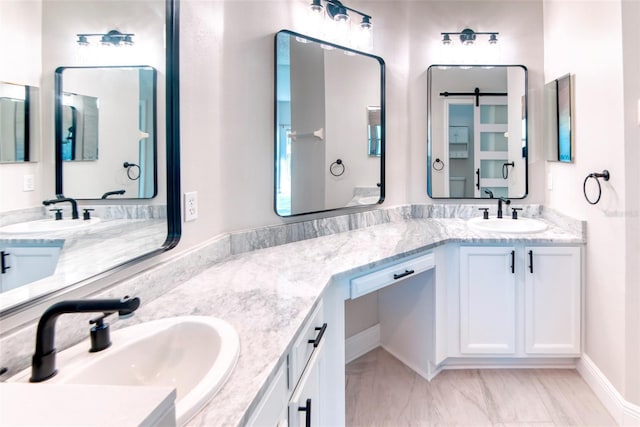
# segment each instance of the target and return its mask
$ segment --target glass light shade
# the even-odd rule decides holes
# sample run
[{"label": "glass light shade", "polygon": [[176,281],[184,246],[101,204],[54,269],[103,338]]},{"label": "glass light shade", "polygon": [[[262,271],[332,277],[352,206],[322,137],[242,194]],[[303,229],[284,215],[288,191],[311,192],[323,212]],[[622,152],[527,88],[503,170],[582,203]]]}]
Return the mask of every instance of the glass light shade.
[{"label": "glass light shade", "polygon": [[373,49],[373,27],[368,17],[364,17],[358,28],[355,35],[355,43],[356,47],[362,50],[369,51]]},{"label": "glass light shade", "polygon": [[308,30],[312,35],[317,36],[321,36],[325,14],[324,11],[324,7],[320,4],[318,0],[310,4],[309,7],[307,16],[308,26]]}]

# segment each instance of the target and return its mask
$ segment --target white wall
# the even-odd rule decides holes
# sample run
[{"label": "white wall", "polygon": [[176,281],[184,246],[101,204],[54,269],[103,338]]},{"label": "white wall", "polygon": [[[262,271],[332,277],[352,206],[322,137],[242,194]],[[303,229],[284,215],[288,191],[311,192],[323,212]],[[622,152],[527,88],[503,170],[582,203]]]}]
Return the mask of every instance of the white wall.
[{"label": "white wall", "polygon": [[[212,2],[184,0],[181,5],[181,73],[182,181],[183,191],[199,191],[199,220],[185,224],[180,249],[187,248],[222,232],[299,220],[278,218],[273,211],[273,194],[274,36],[277,31],[285,28],[304,33],[307,3],[303,1],[228,1]],[[478,31],[491,30],[501,31],[502,63],[525,64],[529,70],[531,131],[530,170],[530,202],[541,202],[543,195],[541,180],[544,167],[541,150],[534,141],[539,136],[542,94],[542,9],[540,1],[501,2],[449,1],[369,1],[349,3],[353,7],[371,14],[374,22],[374,54],[383,57],[386,63],[387,150],[386,165],[387,192],[385,205],[430,202],[426,194],[426,106],[427,90],[426,71],[429,65],[439,62],[440,31],[458,31],[469,25]]]},{"label": "white wall", "polygon": [[[42,7],[40,1],[10,0],[2,0],[0,7],[0,51],[2,55],[0,62],[0,81],[22,85],[26,85],[39,87],[41,74],[41,36]],[[28,162],[30,163],[1,164],[0,170],[0,212],[28,208],[40,203],[43,199],[43,194],[44,183],[40,180],[35,181],[35,191],[23,192],[23,175],[42,176],[43,163]],[[31,139],[32,159],[38,160],[42,158],[40,150],[39,134],[34,134]]]},{"label": "white wall", "polygon": [[[638,139],[637,109],[633,105],[640,96],[638,88],[638,54],[637,34],[632,31],[640,26],[640,15],[634,1],[626,1],[625,9],[632,13],[625,14],[624,31],[626,42],[623,53],[623,13],[621,0],[567,2],[544,0],[545,82],[570,72],[574,77],[574,101],[573,126],[575,142],[575,159],[573,164],[547,163],[547,170],[554,189],[546,192],[546,205],[567,214],[587,221],[588,244],[586,250],[586,335],[585,352],[627,400],[640,404],[637,387],[640,383],[638,349],[638,261],[640,253],[638,249]],[[602,184],[602,201],[593,207],[585,201],[582,190],[583,180],[591,172],[601,172],[604,168],[611,172],[611,181]]]}]

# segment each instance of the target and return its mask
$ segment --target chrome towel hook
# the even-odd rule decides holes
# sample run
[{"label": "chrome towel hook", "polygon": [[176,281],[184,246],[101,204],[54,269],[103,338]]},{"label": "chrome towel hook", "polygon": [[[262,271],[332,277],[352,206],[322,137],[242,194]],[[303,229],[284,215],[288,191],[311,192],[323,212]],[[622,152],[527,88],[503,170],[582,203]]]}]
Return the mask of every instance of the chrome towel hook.
[{"label": "chrome towel hook", "polygon": [[[590,173],[585,179],[583,183],[583,193],[587,202],[593,205],[597,204],[600,200],[602,194],[602,190],[599,178],[603,178],[604,181],[608,181],[610,178],[610,174],[608,170],[603,170],[603,173]],[[586,192],[586,187],[588,179],[595,179],[598,187],[598,195],[595,201],[590,200]]]}]

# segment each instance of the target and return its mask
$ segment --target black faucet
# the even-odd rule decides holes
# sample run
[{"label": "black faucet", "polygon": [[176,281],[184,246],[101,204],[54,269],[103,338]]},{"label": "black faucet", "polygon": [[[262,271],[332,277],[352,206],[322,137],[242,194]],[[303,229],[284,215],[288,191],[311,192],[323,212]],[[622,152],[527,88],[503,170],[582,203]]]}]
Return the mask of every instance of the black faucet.
[{"label": "black faucet", "polygon": [[503,218],[502,202],[503,202],[507,205],[508,205],[512,202],[509,199],[501,197],[498,198],[498,203],[497,218]]},{"label": "black faucet", "polygon": [[57,195],[56,199],[47,200],[43,201],[43,205],[47,206],[63,202],[69,202],[71,203],[72,213],[72,219],[79,219],[78,208],[77,202],[74,198],[65,197],[62,195]]},{"label": "black faucet", "polygon": [[126,296],[121,299],[103,299],[71,300],[58,302],[47,309],[40,319],[37,327],[35,352],[32,359],[32,374],[29,382],[39,382],[44,381],[54,376],[57,372],[55,365],[55,358],[56,352],[54,345],[55,322],[60,315],[68,313],[77,313],[106,312],[104,313],[118,312],[120,316],[130,316],[140,305],[140,299],[136,297],[132,298]]},{"label": "black faucet", "polygon": [[490,199],[493,199],[494,197],[494,195],[492,191],[487,189],[485,189],[484,192],[486,194],[488,194]]},{"label": "black faucet", "polygon": [[101,197],[101,199],[105,199],[111,195],[121,195],[125,194],[125,190],[123,189],[119,190],[117,190],[105,192]]}]

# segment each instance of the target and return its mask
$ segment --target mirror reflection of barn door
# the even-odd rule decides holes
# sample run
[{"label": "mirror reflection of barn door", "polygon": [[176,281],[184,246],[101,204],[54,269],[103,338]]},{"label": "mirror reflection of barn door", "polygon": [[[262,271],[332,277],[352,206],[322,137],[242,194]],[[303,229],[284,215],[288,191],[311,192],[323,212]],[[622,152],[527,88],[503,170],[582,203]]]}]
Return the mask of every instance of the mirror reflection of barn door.
[{"label": "mirror reflection of barn door", "polygon": [[508,109],[506,96],[491,97],[487,96],[479,98],[479,105],[474,107],[474,138],[475,144],[474,157],[475,183],[474,187],[475,197],[489,197],[485,190],[491,191],[495,197],[508,197],[508,181],[503,178],[502,171],[503,166],[508,160]]},{"label": "mirror reflection of barn door", "polygon": [[473,197],[474,143],[474,98],[469,98],[445,99],[444,119],[445,125],[444,140],[445,144],[444,163],[449,167],[444,167],[443,186],[444,194],[454,198]]}]

